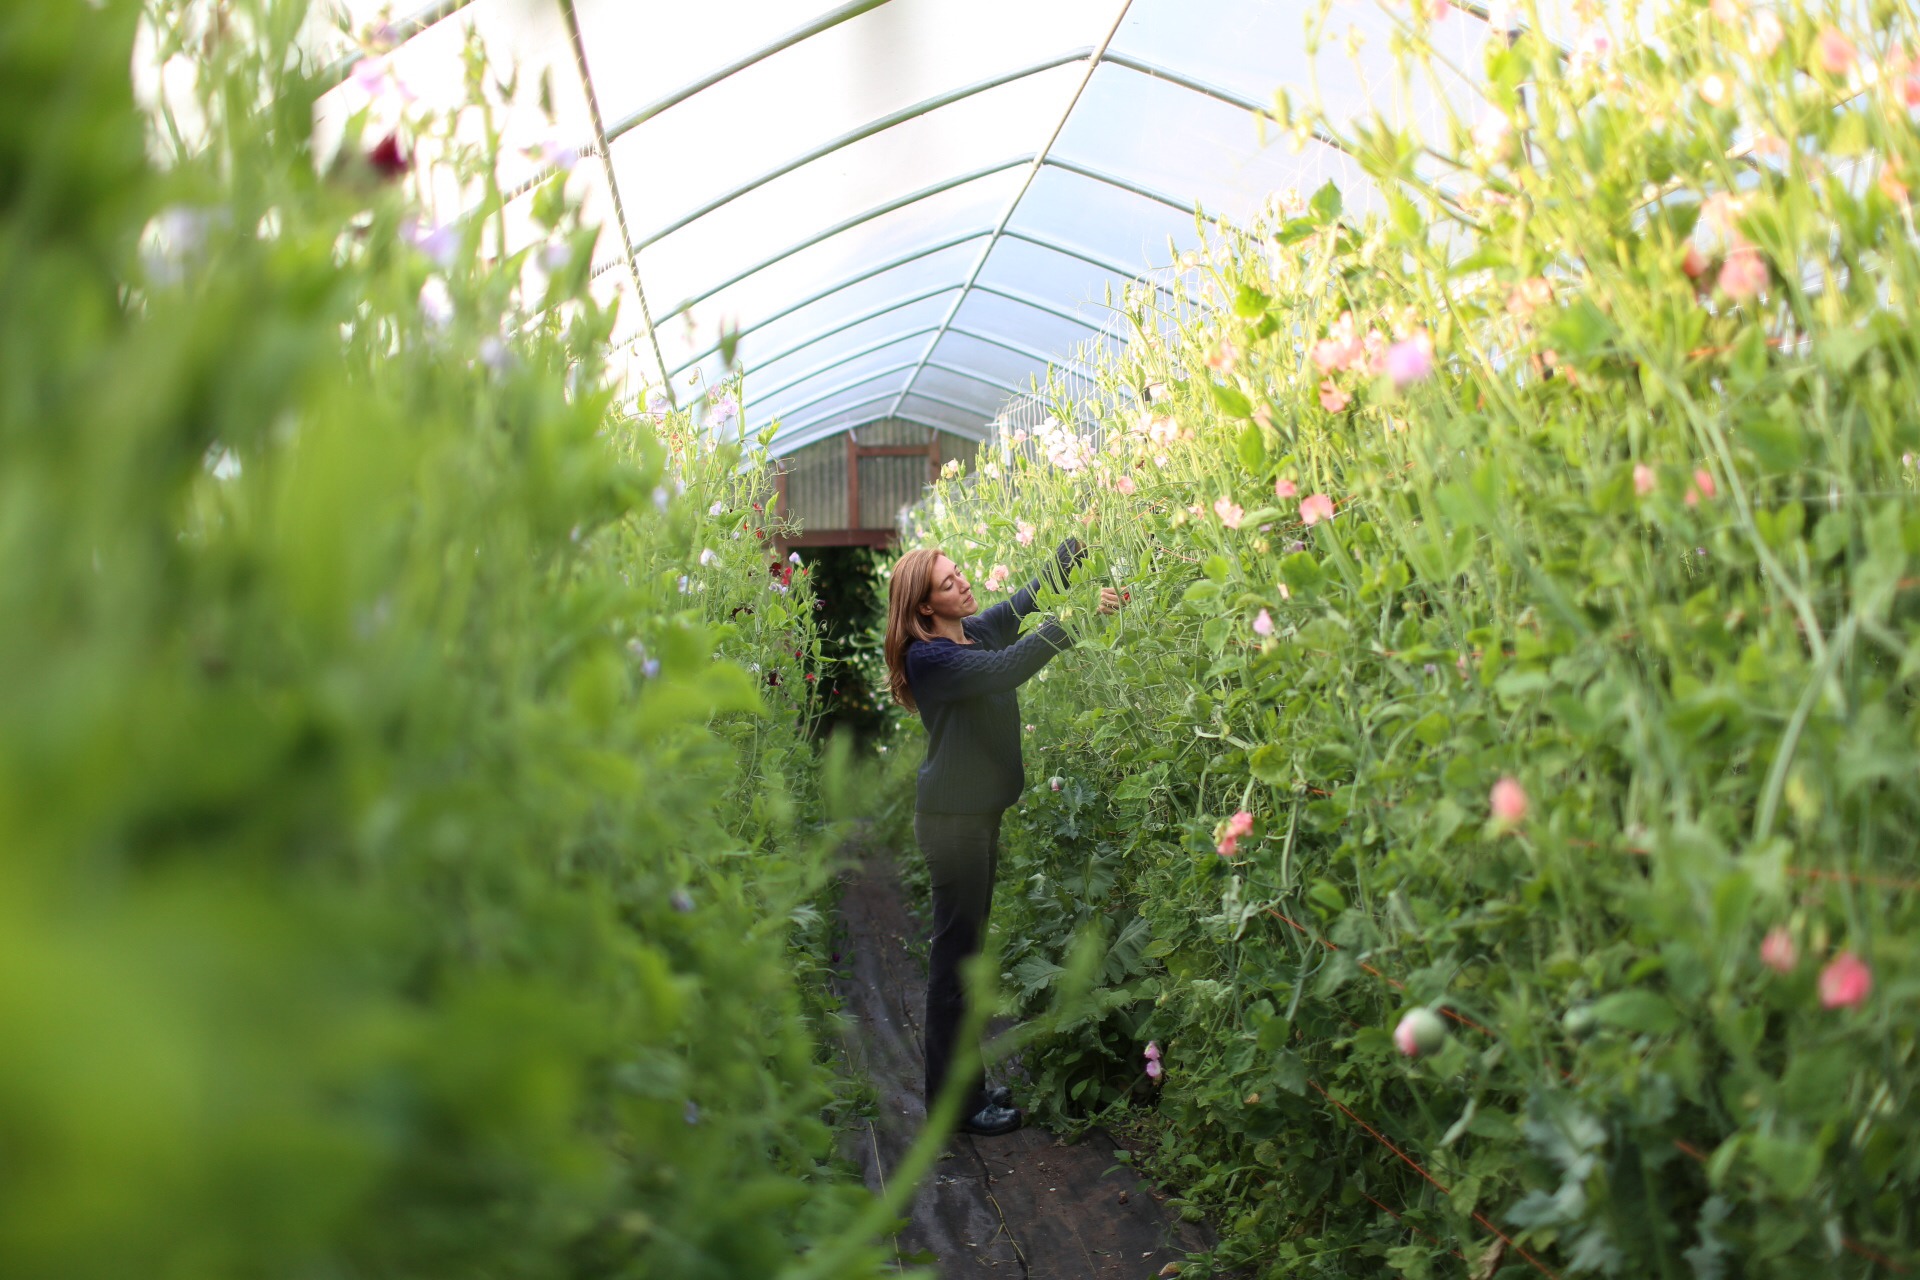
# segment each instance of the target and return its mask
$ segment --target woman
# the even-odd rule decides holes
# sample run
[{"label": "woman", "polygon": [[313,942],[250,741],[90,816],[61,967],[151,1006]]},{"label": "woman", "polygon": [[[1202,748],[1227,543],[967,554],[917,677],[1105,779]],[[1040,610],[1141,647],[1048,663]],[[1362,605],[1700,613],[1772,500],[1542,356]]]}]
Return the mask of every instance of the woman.
[{"label": "woman", "polygon": [[[951,559],[936,549],[915,549],[901,558],[892,572],[884,649],[894,701],[919,713],[928,733],[927,755],[918,777],[914,834],[929,868],[932,890],[932,925],[926,1017],[926,1098],[930,1109],[947,1077],[965,1007],[960,965],[979,950],[991,902],[1000,818],[1025,787],[1017,688],[1072,641],[1051,617],[1022,638],[1018,621],[1036,610],[1039,578],[978,616],[971,586]],[[961,1106],[960,1130],[984,1136],[1012,1132],[1022,1120],[1004,1086],[987,1091],[983,1074],[977,1073]],[[1071,538],[1058,549],[1048,577],[1061,587],[1086,552]],[[1102,587],[1099,612],[1110,613],[1120,605],[1118,593]]]}]

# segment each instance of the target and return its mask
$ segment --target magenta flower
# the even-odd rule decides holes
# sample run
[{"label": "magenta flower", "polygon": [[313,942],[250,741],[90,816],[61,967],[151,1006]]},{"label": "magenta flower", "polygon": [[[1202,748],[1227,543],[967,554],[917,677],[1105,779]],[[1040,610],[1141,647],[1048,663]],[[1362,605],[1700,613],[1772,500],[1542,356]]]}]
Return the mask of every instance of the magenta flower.
[{"label": "magenta flower", "polygon": [[1490,794],[1490,806],[1493,817],[1499,822],[1510,825],[1519,823],[1526,818],[1529,807],[1529,798],[1521,784],[1511,777],[1503,777],[1494,784]]},{"label": "magenta flower", "polygon": [[1446,1038],[1446,1026],[1433,1011],[1423,1007],[1409,1011],[1400,1021],[1393,1032],[1393,1039],[1397,1049],[1408,1058],[1430,1056],[1442,1047]]},{"label": "magenta flower", "polygon": [[1822,1006],[1830,1009],[1855,1006],[1863,1002],[1872,989],[1872,975],[1869,967],[1850,951],[1843,951],[1825,966],[1819,976],[1818,983]]},{"label": "magenta flower", "polygon": [[1412,338],[1391,344],[1385,355],[1385,371],[1397,387],[1403,387],[1425,379],[1431,375],[1434,365],[1431,338],[1421,331]]},{"label": "magenta flower", "polygon": [[1324,493],[1316,493],[1301,500],[1299,511],[1302,522],[1309,526],[1323,520],[1330,520],[1334,514],[1334,504],[1330,496]]},{"label": "magenta flower", "polygon": [[1149,1078],[1156,1080],[1162,1079],[1163,1071],[1161,1056],[1161,1052],[1156,1042],[1150,1042],[1144,1051],[1145,1063],[1145,1072]]},{"label": "magenta flower", "polygon": [[1213,505],[1214,513],[1228,529],[1239,529],[1245,513],[1242,507],[1231,502],[1229,498],[1222,496]]},{"label": "magenta flower", "polygon": [[1759,949],[1759,956],[1763,964],[1776,972],[1783,974],[1791,972],[1796,966],[1799,958],[1797,948],[1789,931],[1785,927],[1776,926],[1767,933]]},{"label": "magenta flower", "polygon": [[1268,610],[1262,608],[1257,615],[1252,624],[1252,628],[1256,635],[1264,638],[1273,635],[1274,625]]},{"label": "magenta flower", "polygon": [[411,157],[402,151],[398,134],[391,133],[377,143],[366,155],[367,162],[377,176],[385,180],[397,179],[409,171],[412,165]]}]

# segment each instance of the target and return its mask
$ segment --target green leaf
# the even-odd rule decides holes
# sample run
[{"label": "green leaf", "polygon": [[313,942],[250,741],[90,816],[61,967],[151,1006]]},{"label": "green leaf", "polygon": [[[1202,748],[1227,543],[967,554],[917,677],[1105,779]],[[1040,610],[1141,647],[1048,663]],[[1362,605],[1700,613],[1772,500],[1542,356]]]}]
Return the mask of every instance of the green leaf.
[{"label": "green leaf", "polygon": [[1252,406],[1247,396],[1231,385],[1209,382],[1208,387],[1214,400],[1223,412],[1233,418],[1251,418]]},{"label": "green leaf", "polygon": [[1308,208],[1315,219],[1323,225],[1336,219],[1341,213],[1343,206],[1341,192],[1333,181],[1329,180],[1318,189],[1308,202]]},{"label": "green leaf", "polygon": [[1682,1025],[1679,1013],[1668,999],[1654,992],[1643,990],[1628,990],[1609,995],[1596,1002],[1591,1012],[1599,1022],[1628,1031],[1650,1034],[1669,1034]]},{"label": "green leaf", "polygon": [[1267,470],[1267,455],[1263,433],[1258,423],[1250,421],[1240,430],[1237,443],[1238,455],[1242,465],[1251,475],[1264,476]]},{"label": "green leaf", "polygon": [[1249,284],[1241,283],[1236,291],[1233,307],[1235,314],[1245,319],[1256,319],[1265,314],[1269,303],[1267,296]]},{"label": "green leaf", "polygon": [[1249,770],[1255,778],[1270,785],[1285,785],[1292,777],[1292,753],[1274,743],[1258,745],[1248,756]]}]

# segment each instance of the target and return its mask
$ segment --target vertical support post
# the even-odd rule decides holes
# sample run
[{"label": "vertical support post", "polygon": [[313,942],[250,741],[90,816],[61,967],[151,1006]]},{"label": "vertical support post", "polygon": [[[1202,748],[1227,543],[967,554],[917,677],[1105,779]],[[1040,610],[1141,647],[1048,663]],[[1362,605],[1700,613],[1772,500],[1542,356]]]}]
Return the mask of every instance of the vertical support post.
[{"label": "vertical support post", "polygon": [[929,427],[928,457],[929,461],[929,483],[937,482],[942,462],[940,444],[940,433],[938,429]]},{"label": "vertical support post", "polygon": [[854,432],[850,429],[846,434],[847,504],[847,528],[858,529],[862,527],[860,513],[859,472],[860,452]]}]

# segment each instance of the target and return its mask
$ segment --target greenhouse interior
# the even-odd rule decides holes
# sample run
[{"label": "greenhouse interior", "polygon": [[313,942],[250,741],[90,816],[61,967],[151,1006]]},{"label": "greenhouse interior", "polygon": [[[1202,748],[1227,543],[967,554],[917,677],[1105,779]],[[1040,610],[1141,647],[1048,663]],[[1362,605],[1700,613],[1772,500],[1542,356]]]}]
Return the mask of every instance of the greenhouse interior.
[{"label": "greenhouse interior", "polygon": [[1920,13],[1909,0],[851,0],[435,0],[21,0],[0,21],[0,1276],[30,1280],[1042,1277],[1787,1280],[1920,1274],[1920,234]]}]

